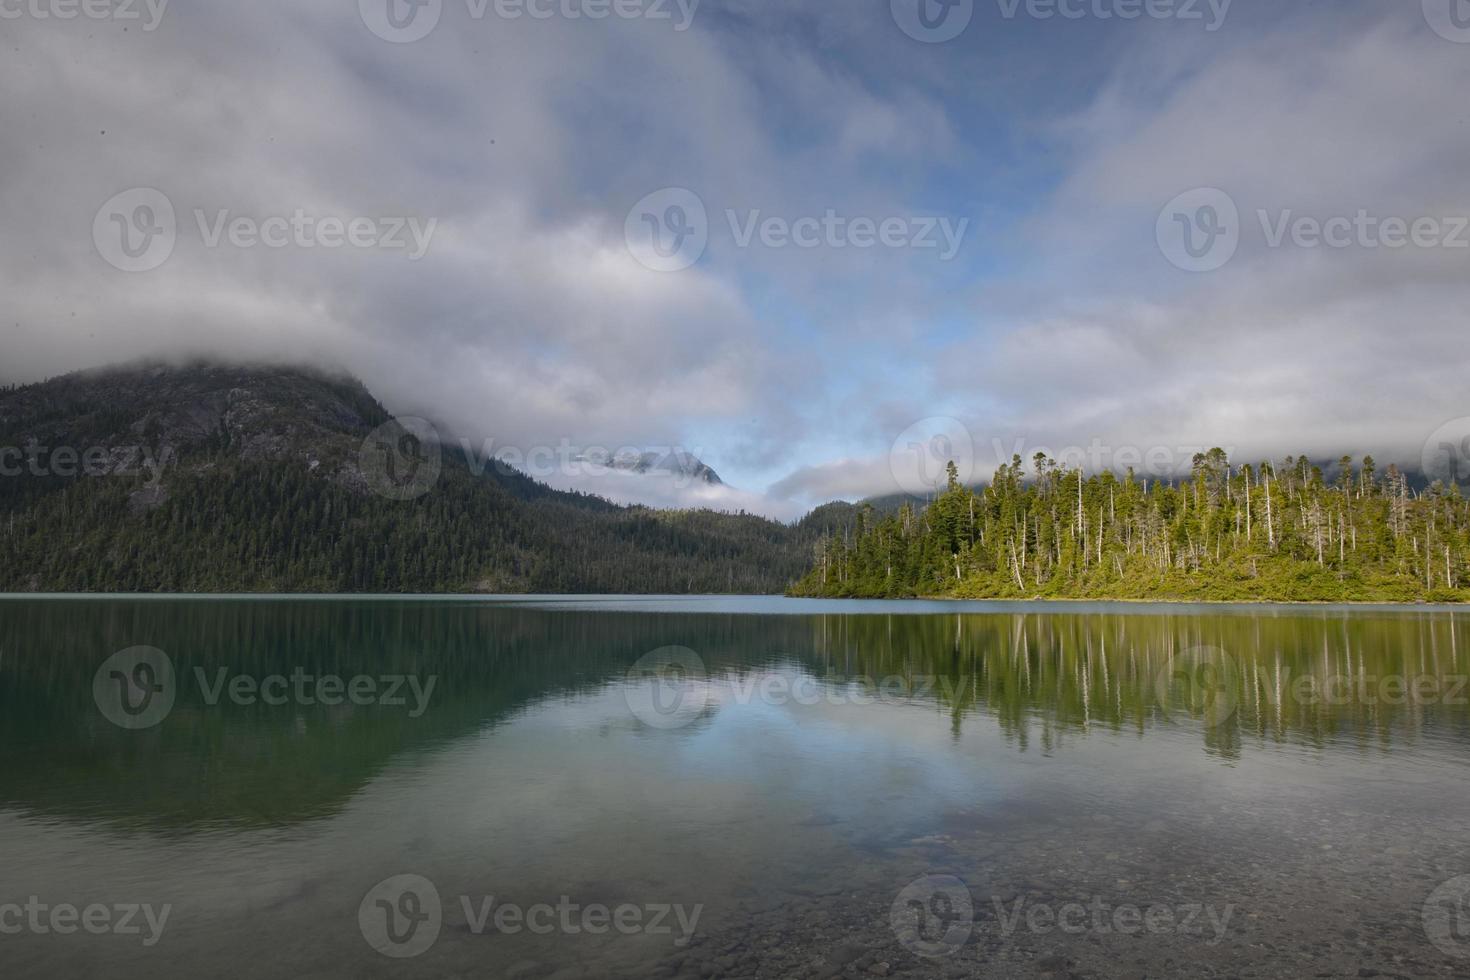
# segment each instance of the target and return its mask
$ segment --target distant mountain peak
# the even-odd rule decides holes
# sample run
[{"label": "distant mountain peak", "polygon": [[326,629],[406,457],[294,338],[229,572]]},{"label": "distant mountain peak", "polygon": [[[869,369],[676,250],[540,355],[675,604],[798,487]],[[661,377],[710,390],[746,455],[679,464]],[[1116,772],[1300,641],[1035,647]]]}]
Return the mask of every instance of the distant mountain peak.
[{"label": "distant mountain peak", "polygon": [[660,448],[653,450],[622,449],[615,453],[599,448],[589,448],[573,457],[573,461],[639,475],[670,476],[688,481],[701,482],[714,486],[724,486],[723,481],[715,471],[696,456],[680,448]]}]

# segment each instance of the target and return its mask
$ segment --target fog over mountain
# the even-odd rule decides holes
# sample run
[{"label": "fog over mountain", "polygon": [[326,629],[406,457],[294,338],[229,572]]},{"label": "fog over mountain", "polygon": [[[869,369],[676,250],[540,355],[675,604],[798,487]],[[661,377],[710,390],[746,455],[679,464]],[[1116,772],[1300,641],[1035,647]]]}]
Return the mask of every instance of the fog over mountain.
[{"label": "fog over mountain", "polygon": [[686,452],[719,473],[720,481],[642,481],[614,471],[573,488],[655,503],[741,508],[790,519],[823,501],[903,490],[911,446],[941,435],[981,480],[1002,456],[1076,447],[1087,467],[1222,446],[1239,460],[1369,453],[1408,464],[1470,446],[1465,397],[1470,131],[1470,45],[1443,3],[1199,4],[1202,18],[1158,17],[1033,16],[1026,5],[964,3],[972,18],[952,40],[917,37],[900,4],[732,1],[658,5],[635,17],[500,17],[495,7],[444,0],[416,40],[384,25],[384,2],[137,4],[138,20],[23,16],[0,20],[0,149],[0,268],[7,302],[0,324],[0,382],[22,382],[149,356],[317,364],[357,375],[395,413],[436,419],[456,436],[524,452],[563,445]]}]

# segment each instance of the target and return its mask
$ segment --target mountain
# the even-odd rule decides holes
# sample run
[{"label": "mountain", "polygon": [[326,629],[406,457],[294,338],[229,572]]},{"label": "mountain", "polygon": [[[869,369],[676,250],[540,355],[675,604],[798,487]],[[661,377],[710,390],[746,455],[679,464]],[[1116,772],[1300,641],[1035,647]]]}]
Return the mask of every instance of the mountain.
[{"label": "mountain", "polygon": [[722,487],[723,482],[715,471],[696,456],[680,449],[673,448],[668,450],[644,451],[625,449],[613,454],[604,449],[589,449],[574,457],[574,461],[608,469],[641,475],[665,476],[690,483],[695,482]]},{"label": "mountain", "polygon": [[[0,591],[249,592],[777,593],[802,574],[821,529],[807,524],[788,526],[751,515],[622,507],[590,495],[556,491],[501,463],[490,465],[436,439],[431,428],[412,420],[395,420],[357,379],[309,369],[197,363],[133,365],[80,373],[0,391]],[[719,477],[692,456],[673,460],[713,483]]]}]

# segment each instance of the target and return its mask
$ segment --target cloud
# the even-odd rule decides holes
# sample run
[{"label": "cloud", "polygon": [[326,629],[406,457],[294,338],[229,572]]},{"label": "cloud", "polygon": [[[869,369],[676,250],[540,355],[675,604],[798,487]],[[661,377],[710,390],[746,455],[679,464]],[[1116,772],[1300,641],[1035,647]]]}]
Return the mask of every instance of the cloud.
[{"label": "cloud", "polygon": [[887,457],[874,458],[836,460],[799,468],[772,486],[769,492],[774,499],[819,502],[841,499],[852,500],[901,492],[891,470]]},{"label": "cloud", "polygon": [[[1063,129],[1072,147],[1068,175],[1033,219],[1036,269],[1047,268],[1056,298],[1005,310],[1006,326],[995,335],[956,343],[935,363],[941,387],[981,389],[1005,411],[967,416],[980,431],[1025,435],[1031,444],[1235,445],[1243,458],[1369,451],[1406,461],[1418,459],[1423,440],[1444,421],[1467,413],[1459,379],[1467,368],[1462,315],[1470,295],[1464,272],[1470,248],[1303,247],[1272,247],[1266,228],[1295,218],[1470,216],[1462,171],[1470,140],[1459,98],[1470,78],[1463,50],[1428,31],[1415,6],[1348,29],[1321,18],[1232,43],[1184,77],[1160,68],[1168,83],[1157,88],[1112,85]],[[1180,271],[1167,261],[1154,239],[1158,211],[1174,196],[1194,186],[1224,189],[1241,210],[1241,248],[1225,268],[1205,275]]]},{"label": "cloud", "polygon": [[[1184,24],[1008,21],[981,10],[968,34],[943,46],[913,42],[876,6],[705,0],[687,32],[656,20],[472,19],[465,3],[445,2],[441,24],[420,42],[394,45],[372,35],[352,2],[172,5],[155,32],[107,22],[7,19],[0,130],[6,317],[0,324],[0,381],[22,381],[119,360],[171,354],[321,362],[354,371],[394,409],[504,444],[689,445],[743,491],[731,504],[782,516],[825,499],[891,491],[890,446],[917,419],[953,415],[973,431],[983,477],[995,439],[1008,445],[1231,445],[1252,456],[1363,450],[1409,459],[1441,421],[1463,415],[1465,251],[1269,248],[1255,215],[1470,214],[1461,173],[1470,143],[1461,96],[1470,80],[1465,50],[1430,31],[1416,4],[1232,12],[1228,28],[1208,34]],[[923,216],[972,220],[961,253],[948,263],[920,249],[740,246],[728,219],[820,217],[830,210],[848,219]],[[209,247],[197,220],[224,212],[256,222],[292,216],[438,221],[423,258],[381,248]],[[1164,202],[1195,186],[1226,190],[1243,215],[1240,249],[1221,271],[1193,275],[1168,264],[1154,238]],[[624,245],[625,221],[634,202],[665,187],[689,188],[707,208],[709,245],[693,267],[671,274],[643,268]],[[102,202],[131,187],[157,187],[178,212],[173,255],[152,272],[121,273],[100,256],[91,231]],[[660,489],[614,483],[617,498],[675,501]]]},{"label": "cloud", "polygon": [[[723,212],[801,215],[830,206],[852,214],[896,214],[906,206],[874,166],[909,158],[913,144],[945,141],[946,114],[909,89],[885,95],[785,36],[783,22],[719,15],[683,33],[660,21],[512,20],[469,18],[470,7],[447,2],[440,27],[417,44],[390,45],[369,32],[352,4],[312,5],[270,0],[250,5],[207,2],[171,10],[155,32],[124,32],[118,23],[8,19],[0,126],[8,164],[0,188],[7,221],[0,248],[8,276],[4,380],[26,380],[134,357],[186,354],[319,361],[354,370],[397,411],[422,413],[512,442],[696,442],[706,426],[736,435],[725,454],[770,468],[791,460],[809,413],[788,396],[822,373],[822,337],[790,343],[784,321],[835,281],[871,282],[872,257],[732,248]],[[243,217],[258,224],[300,213],[310,218],[436,221],[423,259],[384,250],[208,245],[207,225]],[[709,260],[674,276],[643,269],[624,247],[624,219],[635,200],[664,186],[691,186],[710,204],[712,241]],[[157,188],[177,211],[177,242],[167,262],[149,273],[121,273],[102,260],[90,234],[98,207],[132,187]],[[793,142],[771,122],[773,113],[794,125],[816,117],[824,123]],[[752,297],[754,288],[781,294],[777,317]]]}]

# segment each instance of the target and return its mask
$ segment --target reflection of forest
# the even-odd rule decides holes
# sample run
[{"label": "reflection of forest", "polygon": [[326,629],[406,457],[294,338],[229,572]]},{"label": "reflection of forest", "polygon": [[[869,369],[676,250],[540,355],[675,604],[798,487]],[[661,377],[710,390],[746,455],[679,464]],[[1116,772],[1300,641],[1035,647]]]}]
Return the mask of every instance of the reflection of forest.
[{"label": "reflection of forest", "polygon": [[[25,810],[164,829],[291,824],[333,812],[402,752],[421,751],[497,723],[536,700],[601,690],[650,650],[677,644],[696,650],[713,671],[747,673],[779,664],[795,665],[821,679],[906,677],[951,709],[957,731],[971,713],[993,716],[1018,746],[1052,747],[1097,725],[1143,732],[1156,725],[1193,724],[1210,750],[1233,756],[1249,737],[1319,741],[1341,734],[1384,743],[1432,725],[1467,733],[1467,693],[1451,680],[1470,669],[1460,656],[1457,618],[1443,613],[1280,611],[1160,615],[1052,612],[1006,614],[777,616],[560,611],[450,602],[111,600],[6,600],[0,614],[0,802]],[[396,707],[206,704],[192,678],[195,667],[261,677],[273,674],[438,676],[431,704],[420,719]],[[111,653],[136,644],[168,652],[181,679],[173,713],[155,730],[127,733],[105,721],[92,700],[92,674]],[[1392,697],[1380,678],[1441,679],[1434,698]],[[1303,676],[1335,698],[1300,698]],[[1199,672],[1199,647],[1223,650]]]},{"label": "reflection of forest", "polygon": [[1210,749],[1234,756],[1244,737],[1301,738],[1313,742],[1348,734],[1386,743],[1393,734],[1407,738],[1422,725],[1454,726],[1470,735],[1470,690],[1464,682],[1470,668],[1458,647],[1458,634],[1468,622],[1445,613],[1266,611],[1254,616],[1235,613],[1160,615],[1075,613],[817,618],[814,645],[823,669],[837,677],[933,676],[941,681],[928,686],[952,708],[957,728],[965,714],[978,710],[993,716],[1024,748],[1035,725],[1047,749],[1066,733],[1099,725],[1143,731],[1152,725],[1194,720]]},{"label": "reflection of forest", "polygon": [[[104,812],[109,819],[186,826],[289,823],[331,812],[403,750],[421,750],[496,723],[536,699],[599,689],[649,650],[673,642],[733,649],[752,641],[757,629],[733,630],[707,618],[555,613],[452,602],[73,600],[0,602],[0,802],[44,810]],[[207,704],[194,678],[198,667],[213,679],[219,667],[254,677],[294,672],[344,677],[399,674],[438,678],[427,712],[411,719],[408,708],[369,706]],[[111,653],[136,645],[156,646],[171,656],[178,679],[176,704],[164,723],[151,730],[127,733],[104,720],[92,698],[93,673]]]}]

